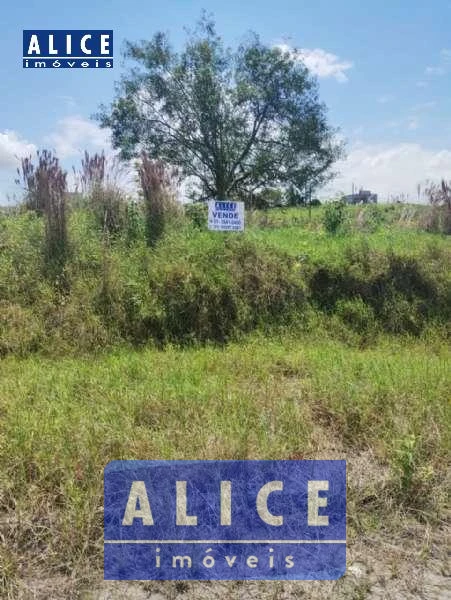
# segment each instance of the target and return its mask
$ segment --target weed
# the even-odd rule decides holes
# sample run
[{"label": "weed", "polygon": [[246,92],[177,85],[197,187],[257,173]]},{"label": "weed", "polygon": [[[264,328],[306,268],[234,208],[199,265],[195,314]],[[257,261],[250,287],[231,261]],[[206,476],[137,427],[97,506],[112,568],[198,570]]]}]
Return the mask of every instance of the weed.
[{"label": "weed", "polygon": [[326,205],[324,213],[323,222],[325,228],[328,233],[332,234],[336,234],[343,225],[345,221],[346,211],[346,206],[343,202],[339,201],[335,201],[327,204]]},{"label": "weed", "polygon": [[184,208],[185,208],[185,213],[188,218],[196,228],[201,229],[205,229],[207,225],[207,217],[208,215],[207,204],[203,203],[194,203],[190,204],[186,204]]},{"label": "weed", "polygon": [[395,466],[399,472],[400,491],[403,496],[407,496],[411,490],[413,478],[416,468],[416,457],[418,440],[414,434],[409,434],[399,440],[398,446],[395,450],[395,455],[394,462]]}]

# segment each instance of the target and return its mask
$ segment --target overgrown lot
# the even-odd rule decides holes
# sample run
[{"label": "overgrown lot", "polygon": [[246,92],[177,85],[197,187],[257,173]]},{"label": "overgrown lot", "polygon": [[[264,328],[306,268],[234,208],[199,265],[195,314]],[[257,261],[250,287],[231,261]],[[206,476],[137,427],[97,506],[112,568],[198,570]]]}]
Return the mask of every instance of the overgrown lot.
[{"label": "overgrown lot", "polygon": [[[0,596],[7,598],[49,598],[106,597],[93,586],[102,584],[102,479],[104,465],[114,459],[346,458],[348,462],[348,566],[365,565],[365,576],[349,575],[335,585],[289,584],[240,589],[234,584],[206,590],[196,584],[147,586],[148,594],[156,590],[170,597],[299,597],[364,598],[378,586],[387,593],[391,585],[402,598],[432,597],[424,586],[423,570],[445,576],[445,540],[450,444],[450,356],[447,333],[450,305],[449,238],[417,230],[420,216],[406,221],[401,209],[380,208],[383,221],[367,231],[362,228],[358,210],[349,211],[346,227],[334,236],[324,233],[321,209],[277,211],[250,215],[250,226],[243,236],[206,233],[180,216],[153,250],[144,244],[140,219],[124,234],[105,238],[87,210],[75,210],[70,216],[70,255],[62,273],[50,273],[42,254],[43,221],[29,213],[0,217],[0,383]],[[116,597],[133,597],[128,586]]]},{"label": "overgrown lot", "polygon": [[[49,264],[45,251],[43,219],[30,212],[0,218],[0,353],[22,355],[37,352],[52,354],[91,352],[122,344],[137,346],[145,344],[228,342],[256,329],[268,331],[282,325],[302,331],[318,327],[318,321],[325,322],[341,337],[360,337],[364,343],[371,342],[381,332],[420,334],[428,326],[444,326],[449,318],[451,302],[450,269],[451,250],[447,236],[417,231],[398,212],[385,208],[349,211],[343,233],[327,235],[321,224],[322,208],[315,210],[310,220],[306,209],[257,213],[250,216],[251,225],[244,235],[212,233],[198,228],[181,215],[174,217],[171,228],[154,249],[146,245],[142,218],[137,212],[117,235],[106,235],[97,227],[93,214],[86,210],[74,210],[70,216],[68,254],[64,266]],[[366,213],[378,223],[368,233]]]},{"label": "overgrown lot", "polygon": [[[363,351],[320,336],[303,338],[286,335],[271,339],[260,336],[223,348],[116,351],[95,361],[84,359],[6,358],[1,364],[2,389],[0,409],[2,416],[1,474],[2,538],[1,577],[3,594],[15,599],[30,579],[66,577],[67,594],[46,597],[71,597],[102,570],[102,470],[111,459],[347,458],[349,471],[348,536],[351,550],[375,537],[395,545],[414,543],[414,560],[421,565],[429,558],[440,559],[432,533],[441,531],[445,517],[447,463],[449,456],[449,353],[439,338],[394,340],[387,337],[371,349]],[[411,529],[416,522],[428,528],[430,539],[419,543]]]}]

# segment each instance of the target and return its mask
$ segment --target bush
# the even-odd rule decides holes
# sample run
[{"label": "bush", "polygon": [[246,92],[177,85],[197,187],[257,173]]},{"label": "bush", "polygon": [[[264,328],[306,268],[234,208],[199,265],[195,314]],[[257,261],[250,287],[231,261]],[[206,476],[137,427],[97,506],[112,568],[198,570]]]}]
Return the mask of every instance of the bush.
[{"label": "bush", "polygon": [[336,304],[336,312],[343,322],[353,330],[359,333],[369,333],[373,331],[376,325],[374,311],[371,306],[364,302],[359,296],[358,298],[349,300],[339,300]]},{"label": "bush", "polygon": [[131,201],[126,205],[125,218],[125,241],[129,246],[141,239],[144,239],[145,229],[142,213],[140,207],[136,201]]},{"label": "bush", "polygon": [[353,319],[365,327],[370,324],[373,312],[375,321],[380,328],[395,334],[406,333],[417,335],[423,330],[427,322],[435,320],[446,322],[450,315],[450,288],[444,265],[447,259],[442,255],[424,265],[418,258],[372,252],[364,245],[345,252],[343,264],[336,266],[322,264],[310,267],[309,286],[312,301],[323,311],[330,314],[337,311],[351,326]]},{"label": "bush", "polygon": [[305,199],[299,191],[299,190],[292,185],[290,185],[286,192],[286,204],[293,207],[305,204]]},{"label": "bush", "polygon": [[161,342],[215,341],[222,343],[256,327],[273,325],[296,317],[305,300],[304,288],[300,280],[292,272],[290,259],[282,254],[266,251],[254,244],[237,239],[224,240],[221,250],[216,246],[189,257],[189,262],[178,256],[157,265],[149,275],[151,282],[152,309],[144,323],[150,337],[155,337]]},{"label": "bush", "polygon": [[160,319],[150,319],[151,334],[161,341],[182,343],[191,342],[205,342],[209,340],[219,342],[224,342],[231,338],[238,323],[238,312],[237,299],[227,282],[212,278],[212,273],[198,270],[194,273],[188,265],[175,265],[166,274],[165,279],[158,284],[158,300],[163,309]]},{"label": "bush", "polygon": [[376,205],[369,205],[359,210],[356,217],[356,222],[358,229],[370,233],[377,231],[381,225],[385,222],[385,215],[381,208]]},{"label": "bush", "polygon": [[0,357],[10,353],[19,356],[24,356],[29,353],[37,351],[45,339],[43,323],[39,319],[32,309],[23,307],[17,304],[4,302],[0,302]]},{"label": "bush", "polygon": [[447,207],[441,206],[433,206],[421,216],[419,223],[419,228],[431,233],[444,233],[448,235],[451,234],[451,212]]},{"label": "bush", "polygon": [[345,222],[345,215],[346,206],[344,202],[338,201],[334,201],[326,205],[324,212],[323,220],[323,224],[327,232],[331,234],[336,234]]},{"label": "bush", "polygon": [[208,207],[206,203],[196,202],[198,203],[185,204],[184,206],[185,214],[187,217],[196,228],[203,229],[207,228],[208,214]]},{"label": "bush", "polygon": [[114,341],[119,341],[118,336],[114,339],[99,315],[95,313],[93,303],[88,304],[75,297],[63,305],[54,307],[53,311],[49,312],[47,321],[48,339],[45,349],[57,354],[64,354],[97,352],[105,348]]}]

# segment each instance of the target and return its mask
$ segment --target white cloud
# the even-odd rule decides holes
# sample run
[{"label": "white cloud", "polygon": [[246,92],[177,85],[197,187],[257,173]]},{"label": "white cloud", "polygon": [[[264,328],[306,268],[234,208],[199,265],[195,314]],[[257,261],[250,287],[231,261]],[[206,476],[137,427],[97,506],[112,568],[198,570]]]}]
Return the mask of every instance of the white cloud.
[{"label": "white cloud", "polygon": [[58,121],[56,130],[44,139],[45,143],[55,150],[57,156],[61,159],[79,155],[85,150],[100,150],[105,149],[106,153],[111,148],[108,131],[99,127],[95,122],[88,120],[80,116],[68,116]]},{"label": "white cloud", "polygon": [[429,66],[425,68],[425,73],[428,75],[434,75],[441,76],[445,74],[447,70],[443,67],[439,66]]},{"label": "white cloud", "polygon": [[281,50],[289,53],[294,59],[302,61],[311,72],[321,78],[334,78],[341,83],[348,81],[346,72],[353,67],[353,63],[349,61],[339,59],[339,57],[322,49],[295,49],[285,43],[275,45]]},{"label": "white cloud", "polygon": [[[74,184],[74,178],[70,166],[71,162],[78,165],[82,154],[86,150],[91,153],[104,150],[108,159],[112,161],[114,154],[109,140],[110,132],[102,129],[94,122],[77,115],[73,115],[61,119],[57,122],[54,130],[42,139],[39,147],[55,151],[56,156],[61,160],[63,168],[68,171],[68,184],[71,189]],[[19,165],[18,158],[31,154],[35,159],[38,145],[23,139],[16,132],[7,130],[0,133],[0,205],[4,203],[5,194],[13,194],[16,190],[13,184],[15,175],[15,170]],[[118,175],[118,180],[127,191],[134,189],[129,172],[125,168],[123,173],[115,169]]]},{"label": "white cloud", "polygon": [[336,194],[340,191],[351,193],[352,183],[358,189],[362,187],[379,194],[381,200],[401,194],[409,194],[410,201],[415,201],[417,196],[416,185],[427,180],[438,181],[442,178],[451,179],[451,149],[430,150],[417,143],[401,143],[393,145],[366,145],[362,143],[357,143],[349,149],[347,159],[337,164],[337,169],[342,173],[324,191],[324,195]]},{"label": "white cloud", "polygon": [[4,169],[18,166],[18,161],[17,159],[34,153],[37,147],[32,143],[21,138],[16,132],[5,130],[4,132],[0,132],[0,169]]}]

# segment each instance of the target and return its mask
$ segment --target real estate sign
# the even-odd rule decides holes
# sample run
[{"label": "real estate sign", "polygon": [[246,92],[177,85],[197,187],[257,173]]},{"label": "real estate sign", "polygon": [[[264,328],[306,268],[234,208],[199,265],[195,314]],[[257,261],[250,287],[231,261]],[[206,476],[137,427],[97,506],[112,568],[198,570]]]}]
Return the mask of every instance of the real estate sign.
[{"label": "real estate sign", "polygon": [[218,231],[244,231],[244,203],[240,202],[228,201],[212,200],[208,202],[208,229]]}]

